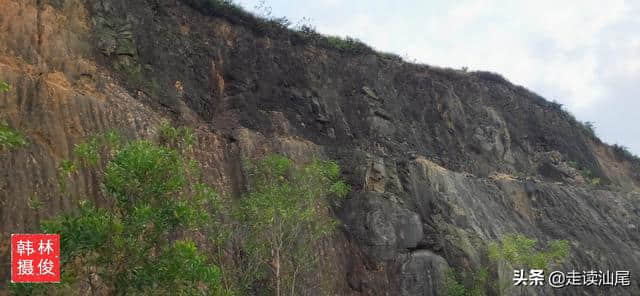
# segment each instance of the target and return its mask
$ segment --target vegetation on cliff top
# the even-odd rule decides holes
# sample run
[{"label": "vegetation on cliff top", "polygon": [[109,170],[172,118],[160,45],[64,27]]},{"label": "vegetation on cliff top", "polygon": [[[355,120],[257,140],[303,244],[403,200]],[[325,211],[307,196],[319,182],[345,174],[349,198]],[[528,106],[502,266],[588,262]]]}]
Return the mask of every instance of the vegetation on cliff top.
[{"label": "vegetation on cliff top", "polygon": [[[260,16],[253,14],[231,0],[181,0],[185,3],[205,14],[224,18],[232,23],[245,25],[259,34],[282,38],[288,38],[295,41],[335,50],[343,53],[356,54],[371,53],[397,60],[402,60],[402,58],[394,54],[378,52],[370,46],[356,38],[324,35],[316,31],[314,27],[306,20],[294,25],[285,17],[272,17],[270,8],[262,1],[258,8],[267,12]],[[515,87],[534,98],[534,102],[542,107],[557,111],[567,120],[581,131],[587,137],[601,144],[601,140],[597,136],[592,122],[584,122],[577,120],[573,114],[563,108],[563,105],[555,101],[550,101],[532,92],[521,86],[515,86],[500,74],[487,71],[476,71],[468,72],[465,66],[462,70],[448,69],[441,69],[444,73],[469,74],[481,79]],[[632,154],[623,146],[613,145],[614,152],[620,159],[630,161],[636,168],[640,169],[640,158]],[[410,62],[417,63],[414,59]]]},{"label": "vegetation on cliff top", "polygon": [[[344,38],[337,36],[328,36],[318,33],[312,25],[308,23],[300,23],[294,26],[291,23],[286,17],[273,17],[269,14],[262,16],[258,16],[246,10],[231,0],[182,0],[183,2],[205,14],[224,18],[232,23],[244,25],[261,35],[268,35],[274,37],[279,37],[286,36],[297,42],[302,42],[321,47],[334,49],[340,52],[352,54],[371,53],[377,53],[373,48],[355,38],[349,37]],[[380,54],[386,56],[391,56],[388,54]],[[398,56],[393,57],[400,59]]]}]

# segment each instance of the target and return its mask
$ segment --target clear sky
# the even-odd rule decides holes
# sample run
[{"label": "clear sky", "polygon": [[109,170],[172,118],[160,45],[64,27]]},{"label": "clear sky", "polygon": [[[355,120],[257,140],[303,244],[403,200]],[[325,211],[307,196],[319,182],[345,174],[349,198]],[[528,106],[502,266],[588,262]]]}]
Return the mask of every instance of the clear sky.
[{"label": "clear sky", "polygon": [[609,0],[605,1],[580,0],[496,1],[470,0],[466,1],[348,0],[287,1],[279,0],[236,0],[241,6],[260,15],[285,16],[294,23],[308,17],[318,31],[325,34],[355,37],[381,51],[392,52],[409,59],[432,65],[456,68],[467,67],[471,70],[486,70],[499,73],[512,82],[524,86],[548,99],[560,102],[580,120],[594,122],[597,134],[606,142],[624,145],[640,156],[640,32],[640,1]]}]

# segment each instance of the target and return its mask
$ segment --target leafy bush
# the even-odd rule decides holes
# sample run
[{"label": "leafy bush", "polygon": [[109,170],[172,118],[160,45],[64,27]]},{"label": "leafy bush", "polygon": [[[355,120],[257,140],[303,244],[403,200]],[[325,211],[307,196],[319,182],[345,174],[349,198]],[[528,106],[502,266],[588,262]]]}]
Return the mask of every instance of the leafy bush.
[{"label": "leafy bush", "polygon": [[585,168],[580,166],[577,162],[573,161],[569,161],[568,160],[567,165],[573,168],[578,171],[578,172],[583,178],[587,183],[593,186],[599,186],[601,183],[601,179],[595,176],[591,170]]},{"label": "leafy bush", "polygon": [[487,268],[480,268],[469,274],[465,274],[469,279],[472,283],[471,287],[465,287],[462,283],[464,280],[464,276],[457,274],[452,270],[447,273],[445,279],[444,294],[448,296],[480,296],[485,295],[485,291],[489,274]]},{"label": "leafy bush", "polygon": [[233,23],[248,23],[255,24],[258,20],[258,18],[245,10],[239,5],[230,0],[182,0],[182,1],[205,14],[214,16],[223,17]]},{"label": "leafy bush", "polygon": [[0,93],[7,92],[11,89],[10,85],[6,82],[2,80],[0,80]]},{"label": "leafy bush", "polygon": [[333,48],[343,52],[357,54],[373,52],[373,49],[361,41],[355,38],[349,37],[344,38],[337,36],[323,36],[320,42],[320,44],[326,47]]},{"label": "leafy bush", "polygon": [[502,84],[510,84],[503,76],[497,73],[492,72],[488,71],[475,71],[471,73],[481,79],[485,80]]},{"label": "leafy bush", "polygon": [[616,144],[615,143],[612,147],[614,152],[620,159],[629,160],[633,162],[640,162],[640,158],[632,153],[627,147],[622,145]]},{"label": "leafy bush", "polygon": [[98,137],[91,137],[90,139],[84,142],[75,145],[73,150],[74,154],[78,157],[84,162],[89,165],[94,166],[98,164],[100,160],[100,143]]},{"label": "leafy bush", "polygon": [[[123,142],[118,134],[112,131],[92,137],[76,146],[74,160],[63,160],[58,167],[58,178],[65,182],[75,174],[81,162],[102,176],[102,187],[108,199],[109,208],[99,208],[86,201],[80,201],[77,211],[60,215],[41,224],[41,232],[61,234],[61,283],[54,286],[38,284],[11,284],[11,292],[20,295],[62,295],[77,294],[79,289],[90,294],[177,295],[242,295],[265,283],[274,283],[265,287],[265,293],[271,288],[276,295],[295,294],[307,283],[302,281],[318,264],[314,242],[331,234],[338,222],[330,216],[330,208],[349,192],[349,186],[339,178],[341,168],[333,161],[315,161],[300,167],[284,156],[273,155],[246,164],[250,179],[249,191],[232,213],[239,223],[225,223],[222,208],[226,206],[212,188],[202,182],[198,163],[186,153],[195,142],[195,137],[190,129],[163,124],[159,129],[160,145],[148,140]],[[235,254],[226,253],[231,231],[235,231],[240,242]],[[35,196],[29,199],[30,206],[37,209],[41,204]],[[205,237],[206,241],[192,241],[189,237]],[[207,250],[197,246],[206,242]]]},{"label": "leafy bush", "polygon": [[499,275],[498,279],[489,282],[489,268],[495,268],[494,271],[499,273],[500,269],[498,266],[505,263],[511,267],[521,269],[548,269],[551,265],[561,263],[569,255],[569,245],[567,241],[563,240],[551,241],[544,250],[538,250],[538,241],[520,234],[514,234],[510,235],[506,235],[498,242],[489,243],[487,250],[487,257],[493,265],[487,266],[481,266],[470,272],[457,273],[451,269],[445,276],[445,280],[442,294],[450,296],[477,296],[486,295],[487,289],[491,287],[498,291],[498,295],[502,295],[509,289],[513,288],[510,281],[509,275]]},{"label": "leafy bush", "polygon": [[182,151],[189,150],[192,148],[196,141],[195,134],[194,136],[193,130],[187,127],[180,127],[178,128],[174,127],[167,122],[165,122],[160,125],[159,131],[160,141],[166,145]]},{"label": "leafy bush", "polygon": [[569,255],[569,243],[565,240],[557,240],[549,242],[545,250],[541,251],[537,250],[538,241],[520,234],[508,235],[503,237],[499,243],[493,243],[489,244],[488,253],[490,260],[495,261],[504,260],[515,268],[540,269],[547,269],[553,264],[557,264],[563,261]]},{"label": "leafy bush", "polygon": [[59,188],[62,193],[67,193],[68,189],[68,186],[67,179],[71,177],[71,173],[72,175],[77,169],[77,167],[74,162],[73,162],[69,160],[63,160],[59,165],[57,171],[57,177]]},{"label": "leafy bush", "polygon": [[402,61],[402,57],[394,53],[386,52],[378,52],[378,55],[384,58],[391,60],[398,61]]},{"label": "leafy bush", "polygon": [[[490,267],[498,269],[493,271],[500,271],[498,267],[501,263],[505,263],[514,268],[521,269],[548,269],[551,265],[560,263],[569,255],[569,243],[564,240],[557,240],[549,242],[544,250],[537,250],[538,241],[520,234],[510,234],[501,238],[500,242],[493,242],[488,245],[487,253],[489,261],[494,264]],[[481,266],[471,272],[457,273],[450,269],[445,275],[445,280],[442,294],[449,296],[479,296],[486,295],[487,288],[492,287],[498,290],[498,295],[502,295],[509,289],[513,288],[509,280],[504,280],[508,275],[499,276],[499,279],[489,282],[489,268],[485,266]]]},{"label": "leafy bush", "polygon": [[[0,121],[0,150],[9,149],[13,149],[21,147],[26,146],[28,143],[24,137],[18,132],[10,128],[8,124],[4,121]],[[0,93],[7,92],[11,89],[11,86],[6,82],[0,79]]]},{"label": "leafy bush", "polygon": [[240,6],[231,0],[181,0],[204,14],[224,18],[233,23],[242,23],[261,35],[270,35],[279,34],[283,36],[290,36],[302,41],[331,49],[336,49],[342,52],[354,54],[369,53],[375,52],[373,49],[358,39],[349,37],[343,38],[335,36],[325,36],[316,32],[309,19],[305,18],[299,22],[291,29],[292,23],[285,17],[272,17],[270,8],[263,3],[259,4],[256,9],[262,12],[262,16],[257,16],[245,10]]},{"label": "leafy bush", "polygon": [[[88,284],[92,294],[209,295],[221,295],[221,272],[211,256],[199,250],[195,242],[184,238],[186,233],[195,231],[214,232],[217,225],[211,213],[217,208],[218,197],[215,191],[195,178],[189,161],[178,151],[170,147],[158,145],[146,140],[137,140],[118,147],[106,164],[103,187],[113,202],[113,209],[100,209],[85,201],[81,202],[77,213],[64,214],[42,224],[42,231],[46,233],[57,233],[61,235],[62,284],[55,287],[35,284],[12,284],[13,293],[36,295],[55,293],[69,294],[79,285]],[[90,163],[97,162],[97,151],[103,149],[102,145],[120,145],[117,135],[107,133],[104,142],[93,136],[86,144],[75,147],[80,157]],[[75,164],[70,161],[63,161],[59,167],[60,174],[68,175],[75,170]]]},{"label": "leafy bush", "polygon": [[0,121],[0,150],[9,149],[13,149],[26,146],[28,143],[22,134],[14,130],[4,121]]}]

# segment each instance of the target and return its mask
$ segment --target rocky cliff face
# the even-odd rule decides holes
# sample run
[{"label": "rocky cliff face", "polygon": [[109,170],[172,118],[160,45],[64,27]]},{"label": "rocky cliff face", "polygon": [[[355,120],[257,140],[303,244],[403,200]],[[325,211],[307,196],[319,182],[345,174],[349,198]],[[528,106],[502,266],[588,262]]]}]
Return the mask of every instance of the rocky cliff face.
[{"label": "rocky cliff face", "polygon": [[[301,160],[316,156],[337,159],[354,190],[342,208],[337,210],[344,227],[324,249],[340,295],[440,295],[445,269],[470,270],[487,263],[482,248],[508,233],[521,233],[544,242],[555,239],[570,240],[572,251],[562,270],[631,270],[631,287],[610,289],[595,288],[527,289],[530,295],[640,295],[640,232],[640,179],[636,165],[600,141],[557,106],[493,73],[471,73],[406,63],[397,58],[370,52],[352,53],[323,47],[282,29],[262,26],[243,17],[216,17],[194,5],[195,1],[161,0],[0,0],[0,78],[12,85],[11,91],[0,94],[0,116],[25,135],[31,145],[20,150],[0,152],[0,263],[0,280],[8,277],[8,234],[33,231],[41,219],[72,209],[79,198],[104,204],[95,173],[80,171],[68,194],[59,193],[55,169],[87,135],[115,128],[131,138],[150,135],[161,120],[170,120],[195,128],[199,139],[198,156],[205,166],[207,179],[230,197],[243,191],[244,180],[240,158],[276,151]],[[33,207],[34,198],[44,206]]]}]

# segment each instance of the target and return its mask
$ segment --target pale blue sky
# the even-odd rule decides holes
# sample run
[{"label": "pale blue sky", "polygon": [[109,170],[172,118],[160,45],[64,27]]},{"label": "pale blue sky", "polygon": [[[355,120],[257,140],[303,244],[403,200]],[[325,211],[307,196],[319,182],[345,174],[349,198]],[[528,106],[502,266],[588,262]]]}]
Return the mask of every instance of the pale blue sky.
[{"label": "pale blue sky", "polygon": [[[348,1],[332,0],[298,1],[266,0],[273,16],[286,16],[294,23],[307,16],[318,31],[325,34],[356,37],[379,50],[393,53],[431,65],[456,68],[467,67],[471,70],[486,70],[498,72],[514,83],[522,85],[538,93],[549,100],[555,100],[561,103],[580,120],[594,122],[597,134],[608,143],[617,143],[629,147],[636,155],[640,154],[640,58],[640,1],[609,0],[605,1],[582,0],[578,1],[493,1],[479,0],[457,1],[408,1],[354,0]],[[244,8],[265,15],[267,10],[257,8],[261,0],[237,0]]]}]

